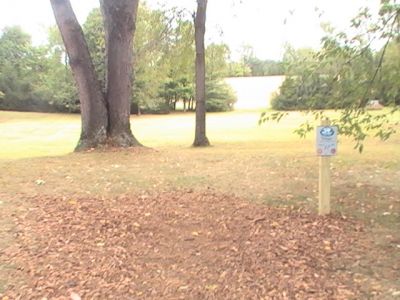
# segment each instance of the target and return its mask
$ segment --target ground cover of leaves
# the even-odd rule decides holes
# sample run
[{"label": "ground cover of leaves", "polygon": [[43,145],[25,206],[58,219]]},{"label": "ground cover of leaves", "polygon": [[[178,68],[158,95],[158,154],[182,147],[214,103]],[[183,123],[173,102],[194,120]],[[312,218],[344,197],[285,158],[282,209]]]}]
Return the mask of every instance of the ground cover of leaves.
[{"label": "ground cover of leaves", "polygon": [[15,227],[15,243],[0,252],[0,262],[16,266],[13,275],[17,278],[24,278],[23,283],[10,283],[1,298],[10,299],[72,299],[109,299],[348,299],[362,297],[356,276],[346,269],[346,262],[353,261],[355,247],[360,252],[368,250],[359,248],[359,240],[364,234],[360,224],[335,216],[321,218],[315,215],[283,208],[275,208],[210,191],[202,192],[186,190],[182,191],[126,195],[110,199],[39,196],[26,199],[27,211],[13,215]]}]

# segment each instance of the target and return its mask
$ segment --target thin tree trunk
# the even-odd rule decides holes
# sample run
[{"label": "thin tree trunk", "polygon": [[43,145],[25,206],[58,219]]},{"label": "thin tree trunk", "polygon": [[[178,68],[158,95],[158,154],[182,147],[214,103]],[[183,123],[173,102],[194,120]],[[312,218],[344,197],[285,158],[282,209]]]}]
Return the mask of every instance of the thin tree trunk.
[{"label": "thin tree trunk", "polygon": [[203,146],[209,146],[210,144],[208,139],[206,135],[206,102],[205,79],[205,48],[204,44],[205,28],[207,0],[197,0],[197,10],[195,18],[195,33],[196,55],[196,119],[195,138],[193,144],[194,147]]},{"label": "thin tree trunk", "polygon": [[77,85],[81,107],[82,123],[82,127],[80,139],[75,150],[84,150],[102,145],[106,142],[108,123],[106,102],[92,62],[86,41],[81,27],[74,13],[69,0],[50,0],[58,27],[61,33],[62,38],[69,58],[69,62]]},{"label": "thin tree trunk", "polygon": [[194,111],[194,100],[195,99],[191,98],[189,100],[189,111]]},{"label": "thin tree trunk", "polygon": [[100,1],[103,14],[106,37],[106,68],[107,72],[106,77],[106,98],[108,106],[109,119],[108,136],[110,144],[114,146],[125,147],[141,145],[132,134],[130,126],[130,110],[132,90],[133,50],[133,41],[139,0],[102,0]]}]

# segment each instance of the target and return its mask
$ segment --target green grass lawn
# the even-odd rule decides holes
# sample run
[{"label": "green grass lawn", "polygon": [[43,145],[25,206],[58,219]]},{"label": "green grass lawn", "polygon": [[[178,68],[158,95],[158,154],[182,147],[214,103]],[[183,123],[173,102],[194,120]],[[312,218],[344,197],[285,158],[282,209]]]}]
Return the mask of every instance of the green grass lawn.
[{"label": "green grass lawn", "polygon": [[[0,110],[0,159],[13,159],[46,156],[53,156],[64,155],[72,152],[78,140],[80,131],[80,115],[53,114],[4,112]],[[300,151],[302,155],[307,154],[314,155],[314,135],[310,134],[308,138],[304,140],[299,139],[293,132],[306,117],[300,113],[291,113],[279,123],[272,122],[259,126],[258,121],[261,112],[255,111],[242,111],[244,112],[216,113],[207,115],[207,134],[212,144],[217,147],[259,148],[264,146],[280,148],[277,154],[281,152],[286,155],[295,155]],[[132,129],[136,137],[146,146],[158,149],[179,148],[185,148],[190,146],[193,140],[194,132],[194,114],[172,114],[170,115],[144,116],[132,116]],[[366,150],[362,157],[370,157],[369,153],[376,158],[377,152],[383,155],[387,152],[399,155],[400,151],[397,146],[400,140],[399,135],[395,135],[390,142],[383,143],[376,139],[368,140]],[[340,142],[339,157],[359,158],[360,156],[352,150],[352,142],[342,138]]]},{"label": "green grass lawn", "polygon": [[[80,115],[0,112],[0,204],[5,219],[0,224],[0,231],[6,235],[12,228],[11,212],[15,212],[19,205],[24,206],[24,199],[33,195],[42,195],[72,198],[83,196],[102,197],[134,194],[150,190],[165,191],[173,189],[209,189],[276,206],[288,206],[296,209],[317,210],[318,160],[315,154],[314,133],[305,139],[300,139],[292,132],[305,119],[301,113],[291,113],[279,123],[268,123],[261,126],[257,124],[260,112],[255,111],[207,114],[207,134],[213,147],[196,149],[191,147],[194,136],[194,115],[190,113],[165,115],[132,117],[132,129],[139,141],[152,149],[130,149],[121,151],[78,153],[72,153],[79,136],[80,126]],[[371,275],[381,286],[400,289],[399,279],[389,275],[393,261],[400,260],[400,183],[400,134],[396,133],[389,141],[383,142],[376,139],[367,140],[364,152],[360,155],[354,148],[351,140],[339,138],[339,154],[332,159],[332,201],[333,211],[363,222],[375,238],[375,244],[370,247],[386,253],[373,268],[376,275]],[[1,276],[4,267],[0,266],[0,284],[5,281]],[[369,257],[367,261],[374,261],[375,257]],[[372,270],[360,270],[366,274]]]},{"label": "green grass lawn", "polygon": [[[222,192],[232,192],[244,197],[258,201],[266,201],[276,204],[288,203],[299,206],[316,207],[318,160],[315,154],[314,133],[310,134],[306,139],[301,139],[292,132],[306,118],[303,114],[294,112],[277,124],[273,122],[258,126],[259,111],[239,111],[237,112],[207,114],[207,134],[214,147],[197,149],[191,147],[194,134],[194,113],[180,113],[168,115],[132,116],[132,128],[135,135],[142,143],[156,151],[127,151],[107,153],[100,152],[73,154],[73,150],[79,137],[80,115],[0,112],[0,165],[3,169],[0,178],[0,189],[14,193],[22,192],[29,193],[103,193],[114,195],[136,189],[183,187],[196,188],[212,187]],[[338,210],[367,219],[351,202],[349,207],[341,204],[339,196],[358,186],[371,186],[382,192],[382,187],[394,192],[400,188],[397,178],[400,167],[400,134],[396,133],[388,142],[372,138],[367,140],[364,152],[360,154],[353,148],[354,142],[345,138],[339,138],[338,155],[332,158],[333,198],[339,200],[334,203]],[[372,207],[378,206],[383,209],[391,205],[371,197],[371,214],[382,222],[400,218],[393,215],[383,219],[380,211],[374,211]],[[35,180],[43,180],[47,183],[38,187]],[[355,188],[355,197],[363,189]]]},{"label": "green grass lawn", "polygon": [[[102,184],[103,176],[99,175],[98,169],[106,170],[106,179],[112,183],[111,193],[124,191],[123,184],[149,186],[154,185],[149,178],[168,185],[191,186],[202,187],[208,185],[224,191],[231,191],[232,182],[236,182],[237,192],[244,196],[258,200],[263,200],[274,191],[278,194],[285,193],[285,185],[307,184],[314,187],[299,198],[314,198],[318,163],[318,159],[315,154],[314,133],[310,134],[306,139],[301,139],[292,132],[305,118],[303,114],[294,112],[277,124],[273,122],[258,126],[258,120],[261,112],[254,111],[207,114],[207,134],[213,146],[209,148],[195,149],[191,147],[194,134],[194,114],[179,114],[132,117],[132,128],[135,135],[143,144],[155,150],[151,152],[145,151],[138,154],[127,151],[107,153],[73,154],[73,150],[79,137],[80,125],[79,115],[0,112],[0,165],[3,169],[0,179],[2,189],[19,191],[22,187],[17,183],[26,180],[31,183],[42,177],[55,184],[71,177],[79,178],[76,184],[81,183],[86,190],[96,190]],[[383,179],[376,175],[381,174],[386,176],[393,186],[398,187],[394,178],[400,167],[400,134],[396,133],[390,140],[385,142],[372,138],[367,140],[364,152],[360,154],[353,148],[354,142],[345,138],[339,138],[339,154],[332,158],[333,177],[336,182],[343,182],[349,173],[355,183],[372,182],[381,183]],[[82,190],[71,183],[68,187],[70,191],[78,192]],[[34,185],[34,190],[45,191],[48,185],[40,187]],[[63,184],[52,188],[56,190],[66,188]],[[289,178],[290,182],[285,182],[282,178]],[[275,174],[281,174],[279,179]],[[89,177],[85,174],[95,175]]]}]

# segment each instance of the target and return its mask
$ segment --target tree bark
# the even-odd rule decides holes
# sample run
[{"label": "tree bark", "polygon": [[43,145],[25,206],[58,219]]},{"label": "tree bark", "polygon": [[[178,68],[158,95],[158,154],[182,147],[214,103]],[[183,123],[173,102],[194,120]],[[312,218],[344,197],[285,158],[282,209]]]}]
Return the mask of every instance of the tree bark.
[{"label": "tree bark", "polygon": [[206,16],[207,0],[197,0],[197,10],[195,18],[195,34],[196,56],[196,103],[196,119],[195,138],[193,144],[193,146],[197,147],[202,146],[209,146],[210,144],[208,139],[206,135],[206,102],[205,79],[205,48],[204,44],[205,28]]},{"label": "tree bark", "polygon": [[120,147],[139,146],[140,144],[132,134],[130,126],[130,111],[132,88],[133,54],[133,41],[139,0],[100,0],[101,6],[103,14],[106,37],[106,99],[108,106],[109,127],[108,128],[108,141],[111,145]]},{"label": "tree bark", "polygon": [[99,146],[106,143],[107,137],[108,120],[106,102],[92,62],[86,41],[81,27],[74,13],[69,0],[50,0],[57,24],[60,31],[69,58],[69,62],[77,85],[81,107],[82,123],[81,135],[76,150],[82,150]]}]

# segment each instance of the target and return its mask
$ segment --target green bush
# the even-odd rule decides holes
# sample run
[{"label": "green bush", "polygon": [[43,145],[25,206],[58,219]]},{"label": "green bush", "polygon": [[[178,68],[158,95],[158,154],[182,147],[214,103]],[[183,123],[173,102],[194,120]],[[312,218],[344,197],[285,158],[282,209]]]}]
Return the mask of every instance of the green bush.
[{"label": "green bush", "polygon": [[329,79],[322,76],[293,76],[291,77],[287,77],[280,88],[280,93],[274,96],[271,101],[271,107],[276,110],[296,110],[319,109],[325,109],[336,108],[339,104],[332,101],[331,89],[329,83]]},{"label": "green bush", "polygon": [[229,111],[233,110],[233,106],[237,99],[235,94],[228,84],[223,81],[212,80],[206,82],[206,110],[209,112],[220,112]]}]

